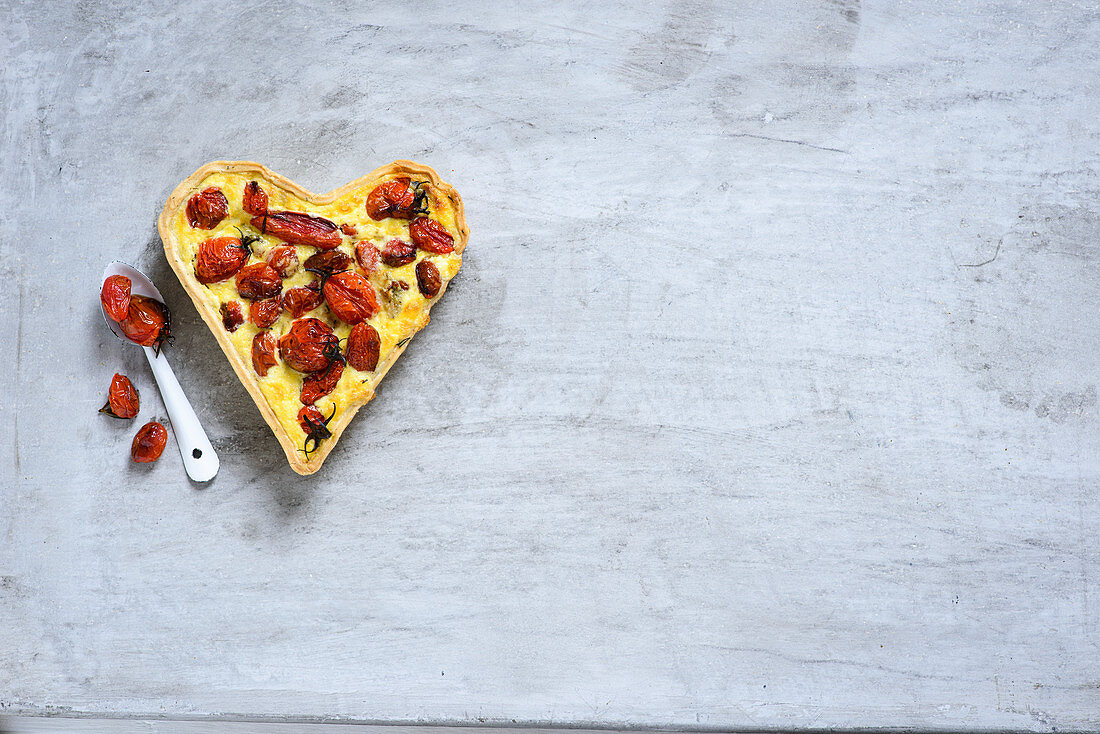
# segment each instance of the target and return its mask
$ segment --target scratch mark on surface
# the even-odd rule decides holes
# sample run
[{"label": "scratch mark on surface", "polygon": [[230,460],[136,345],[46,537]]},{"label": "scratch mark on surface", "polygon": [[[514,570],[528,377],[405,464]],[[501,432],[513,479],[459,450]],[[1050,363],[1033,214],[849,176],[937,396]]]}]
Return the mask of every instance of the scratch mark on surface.
[{"label": "scratch mark on surface", "polygon": [[734,138],[750,138],[776,142],[794,144],[824,151],[841,153],[847,155],[851,153],[849,151],[831,147],[815,145],[804,141],[767,136],[749,133],[735,133],[728,136]]},{"label": "scratch mark on surface", "polygon": [[991,258],[980,263],[972,264],[959,264],[958,267],[981,267],[995,261],[999,254],[1003,241],[1003,236],[999,241],[995,250],[994,254]]}]

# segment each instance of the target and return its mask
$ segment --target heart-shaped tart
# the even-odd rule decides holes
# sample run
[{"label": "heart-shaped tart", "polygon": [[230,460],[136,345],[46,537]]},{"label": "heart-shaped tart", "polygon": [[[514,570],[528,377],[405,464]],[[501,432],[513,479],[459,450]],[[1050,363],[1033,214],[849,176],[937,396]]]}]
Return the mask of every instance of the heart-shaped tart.
[{"label": "heart-shaped tart", "polygon": [[157,222],[167,259],[279,441],[292,468],[301,475],[317,471],[359,408],[373,398],[378,384],[404,350],[412,336],[429,322],[429,311],[459,269],[469,233],[460,196],[429,167],[399,160],[321,196],[312,193],[261,165],[244,161],[218,161],[203,166],[181,183],[170,196]]}]

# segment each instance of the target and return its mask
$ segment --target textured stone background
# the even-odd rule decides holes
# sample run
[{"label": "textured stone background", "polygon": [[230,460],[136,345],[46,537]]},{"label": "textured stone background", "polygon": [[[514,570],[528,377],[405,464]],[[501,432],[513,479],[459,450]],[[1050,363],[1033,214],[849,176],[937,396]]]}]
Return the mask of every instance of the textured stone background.
[{"label": "textured stone background", "polygon": [[[1100,727],[1100,431],[1098,425],[1100,10],[1096,3],[681,2],[493,7],[492,3],[3,2],[0,29],[0,360],[0,418],[9,431],[0,448],[0,711],[15,713],[286,716],[361,720],[707,727],[848,726],[1063,729]],[[164,262],[154,220],[171,188],[205,161],[254,158],[320,192],[400,156],[431,163],[464,194],[473,234],[465,267],[421,334],[316,477],[297,477]],[[222,473],[206,488],[189,484],[173,447],[150,469],[129,464],[133,428],[96,415],[112,372],[132,374],[145,399],[142,421],[164,414],[142,356],[102,328],[96,299],[102,265],[121,257],[153,275],[177,315],[173,364],[221,454]]]}]

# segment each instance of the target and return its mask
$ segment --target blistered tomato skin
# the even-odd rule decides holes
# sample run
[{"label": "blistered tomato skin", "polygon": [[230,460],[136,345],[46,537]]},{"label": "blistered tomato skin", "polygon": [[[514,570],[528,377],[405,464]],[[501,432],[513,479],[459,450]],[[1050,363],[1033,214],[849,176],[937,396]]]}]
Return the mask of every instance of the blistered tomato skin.
[{"label": "blistered tomato skin", "polygon": [[325,250],[332,249],[340,245],[342,241],[341,233],[335,223],[322,217],[299,212],[279,211],[269,212],[263,216],[254,216],[250,221],[251,225],[263,233],[279,238],[290,244],[312,246]]},{"label": "blistered tomato skin", "polygon": [[231,237],[220,237],[206,240],[199,245],[195,263],[196,276],[200,283],[209,284],[227,279],[238,273],[250,257],[250,249],[239,238]]},{"label": "blistered tomato skin", "polygon": [[403,219],[410,219],[415,215],[421,196],[417,187],[412,186],[409,178],[399,177],[385,182],[374,188],[368,195],[365,202],[366,213],[375,221],[380,221],[388,217]]},{"label": "blistered tomato skin", "polygon": [[319,252],[307,258],[303,264],[304,270],[326,276],[347,270],[351,267],[352,261],[349,256],[337,250]]},{"label": "blistered tomato skin", "polygon": [[378,270],[381,257],[378,249],[373,245],[368,242],[360,242],[355,246],[356,259],[359,265],[365,272],[369,274]]},{"label": "blistered tomato skin", "polygon": [[249,308],[249,317],[252,323],[261,329],[266,329],[273,325],[278,318],[282,310],[282,305],[281,298],[268,298],[270,299],[256,300],[251,302]]},{"label": "blistered tomato skin", "polygon": [[170,338],[170,317],[167,307],[158,301],[144,296],[131,296],[126,318],[119,322],[120,329],[127,338],[143,346],[152,347],[158,350],[165,340]]},{"label": "blistered tomato skin", "polygon": [[297,371],[305,373],[321,371],[328,367],[338,349],[338,339],[329,325],[317,318],[309,317],[294,321],[289,331],[278,340],[279,353],[285,363]]},{"label": "blistered tomato skin", "polygon": [[231,333],[236,331],[245,321],[245,317],[240,303],[236,301],[230,301],[222,304],[220,310],[221,315],[224,328]]},{"label": "blistered tomato skin", "polygon": [[427,252],[438,254],[446,254],[454,251],[453,238],[441,224],[434,220],[424,217],[420,217],[412,222],[409,228],[410,238],[417,247]]},{"label": "blistered tomato skin", "polygon": [[123,275],[112,275],[105,280],[101,289],[101,302],[107,316],[118,323],[127,317],[131,293],[131,280]]},{"label": "blistered tomato skin", "polygon": [[377,367],[380,351],[381,342],[379,332],[372,326],[364,322],[358,324],[353,327],[347,339],[346,354],[347,363],[356,370],[367,372],[372,371]]},{"label": "blistered tomato skin", "polygon": [[424,259],[419,262],[416,267],[416,273],[418,288],[425,298],[433,298],[439,293],[442,283],[441,276],[437,267],[431,261]]},{"label": "blistered tomato skin", "polygon": [[277,341],[272,331],[264,331],[254,335],[251,351],[252,363],[255,371],[261,377],[265,377],[269,369],[277,364],[276,350],[277,346]]},{"label": "blistered tomato skin", "polygon": [[136,463],[151,463],[159,459],[167,443],[167,429],[157,421],[153,421],[142,426],[134,437],[131,448],[131,458]]},{"label": "blistered tomato skin", "polygon": [[308,374],[304,377],[300,398],[301,402],[305,405],[311,405],[320,398],[332,392],[335,388],[344,370],[344,363],[342,359],[333,359],[324,370]]},{"label": "blistered tomato skin", "polygon": [[302,286],[289,289],[282,295],[282,306],[290,313],[293,318],[298,318],[318,307],[325,301],[319,282],[315,282]]},{"label": "blistered tomato skin", "polygon": [[323,287],[324,298],[330,309],[340,319],[346,323],[354,325],[372,317],[380,308],[374,288],[364,276],[353,272],[340,272],[327,279]]},{"label": "blistered tomato skin", "polygon": [[268,197],[266,193],[259,185],[256,181],[249,181],[245,186],[243,197],[242,207],[246,213],[263,216],[268,210]]},{"label": "blistered tomato skin", "polygon": [[127,419],[135,417],[138,413],[140,404],[139,393],[130,380],[124,375],[116,373],[113,378],[109,387],[107,402],[99,412],[118,418]]},{"label": "blistered tomato skin", "polygon": [[380,259],[387,265],[391,267],[400,267],[414,261],[416,257],[416,246],[411,243],[396,239],[388,242],[383,248],[380,254]]},{"label": "blistered tomato skin", "polygon": [[267,255],[266,260],[269,265],[271,265],[282,278],[287,278],[293,275],[298,270],[299,264],[299,258],[296,249],[291,246],[280,246],[272,249]]},{"label": "blistered tomato skin", "polygon": [[260,262],[249,265],[240,270],[236,276],[235,283],[239,294],[242,298],[253,300],[272,298],[281,294],[282,288],[282,281],[275,269],[265,262]]},{"label": "blistered tomato skin", "polygon": [[229,214],[229,204],[224,194],[218,187],[209,187],[200,193],[194,195],[189,199],[186,210],[188,222],[192,228],[205,229],[214,229]]}]

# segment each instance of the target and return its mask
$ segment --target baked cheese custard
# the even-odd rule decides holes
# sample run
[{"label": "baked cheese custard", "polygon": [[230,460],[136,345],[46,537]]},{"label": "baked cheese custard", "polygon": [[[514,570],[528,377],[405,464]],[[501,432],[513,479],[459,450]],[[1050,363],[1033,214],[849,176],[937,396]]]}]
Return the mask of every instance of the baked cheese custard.
[{"label": "baked cheese custard", "polygon": [[374,397],[377,385],[417,331],[429,322],[429,311],[460,268],[469,233],[460,196],[429,167],[399,160],[325,195],[315,195],[256,163],[219,161],[202,167],[175,189],[157,222],[168,260],[280,442],[292,468],[302,475],[316,472],[357,410]]}]

